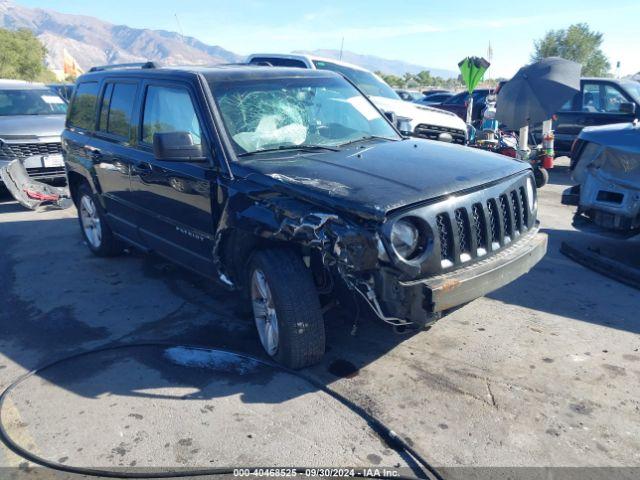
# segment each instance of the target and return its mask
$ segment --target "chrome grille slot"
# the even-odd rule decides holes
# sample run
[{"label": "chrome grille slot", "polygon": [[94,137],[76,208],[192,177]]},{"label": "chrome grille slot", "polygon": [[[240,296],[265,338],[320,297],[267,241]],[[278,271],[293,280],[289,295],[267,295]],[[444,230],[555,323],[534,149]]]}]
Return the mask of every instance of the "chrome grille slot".
[{"label": "chrome grille slot", "polygon": [[472,207],[472,218],[477,251],[478,256],[485,255],[487,251],[486,224],[484,213],[481,204],[475,203]]},{"label": "chrome grille slot", "polygon": [[513,236],[513,228],[510,209],[509,206],[509,201],[504,194],[499,197],[500,207],[500,212],[502,216],[504,227],[504,242],[505,244],[511,241],[511,237]]},{"label": "chrome grille slot", "polygon": [[519,190],[520,198],[521,210],[523,214],[523,226],[525,230],[529,224],[529,207],[527,203],[527,198],[526,193],[524,187],[520,187]]},{"label": "chrome grille slot", "polygon": [[518,195],[516,190],[512,190],[510,193],[511,204],[512,206],[515,224],[514,229],[514,234],[518,234],[523,231],[522,225],[522,221],[520,205],[520,200],[518,199]]},{"label": "chrome grille slot", "polygon": [[500,244],[500,226],[498,210],[496,202],[493,198],[487,201],[487,209],[489,216],[491,234],[492,250],[498,248]]},{"label": "chrome grille slot", "polygon": [[442,267],[453,265],[453,239],[451,227],[451,223],[447,214],[446,213],[442,213],[436,216],[436,222],[439,235],[441,254]]},{"label": "chrome grille slot", "polygon": [[465,208],[459,208],[454,211],[457,230],[459,250],[460,252],[460,261],[464,262],[471,259],[471,235],[468,216]]}]

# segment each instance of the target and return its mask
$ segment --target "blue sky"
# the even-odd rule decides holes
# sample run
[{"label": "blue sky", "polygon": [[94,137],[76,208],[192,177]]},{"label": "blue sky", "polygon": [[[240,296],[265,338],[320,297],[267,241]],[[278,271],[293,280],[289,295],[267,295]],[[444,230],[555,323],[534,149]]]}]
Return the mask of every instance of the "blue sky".
[{"label": "blue sky", "polygon": [[178,31],[177,14],[183,33],[242,54],[258,51],[288,52],[296,49],[339,48],[343,35],[345,50],[403,60],[436,68],[456,70],[458,61],[468,55],[486,55],[487,47],[491,41],[493,56],[491,76],[511,76],[528,60],[533,48],[533,40],[542,36],[546,30],[561,28],[577,22],[586,22],[594,29],[604,33],[604,50],[613,66],[620,60],[622,75],[640,71],[640,0],[594,0],[539,0],[522,2],[497,0],[485,2],[463,0],[449,1],[406,0],[402,1],[359,0],[343,1],[325,0],[313,2],[286,0],[149,0],[94,2],[83,0],[17,0],[21,5],[48,8],[67,13],[91,15],[116,24]]}]

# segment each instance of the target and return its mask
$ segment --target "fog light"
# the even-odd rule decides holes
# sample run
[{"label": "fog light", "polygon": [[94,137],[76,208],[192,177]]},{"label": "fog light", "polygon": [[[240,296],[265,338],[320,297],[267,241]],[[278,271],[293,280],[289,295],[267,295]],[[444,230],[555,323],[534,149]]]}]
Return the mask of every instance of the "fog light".
[{"label": "fog light", "polygon": [[438,134],[438,140],[443,142],[447,142],[451,143],[453,140],[452,134],[445,132]]}]

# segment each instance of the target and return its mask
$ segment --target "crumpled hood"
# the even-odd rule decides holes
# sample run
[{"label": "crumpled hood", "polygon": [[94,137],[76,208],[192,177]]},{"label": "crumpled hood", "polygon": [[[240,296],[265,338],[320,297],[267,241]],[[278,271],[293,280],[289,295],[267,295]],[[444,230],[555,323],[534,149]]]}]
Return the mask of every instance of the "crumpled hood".
[{"label": "crumpled hood", "polygon": [[640,123],[619,123],[600,126],[586,127],[581,131],[580,139],[599,144],[612,148],[631,152],[640,153]]},{"label": "crumpled hood", "polygon": [[377,107],[386,112],[393,112],[398,116],[411,119],[411,125],[414,129],[419,124],[424,124],[441,126],[466,131],[466,125],[464,121],[455,114],[434,108],[400,100],[396,100],[384,97],[373,96],[369,98]]},{"label": "crumpled hood", "polygon": [[338,152],[296,152],[278,153],[273,156],[262,155],[243,159],[242,164],[254,172],[267,176],[250,175],[255,181],[269,181],[272,188],[282,187],[298,197],[305,198],[330,207],[355,212],[362,216],[380,219],[388,212],[397,208],[423,201],[445,196],[492,182],[529,169],[529,164],[504,156],[448,143],[418,139],[392,142],[364,142],[358,146],[345,148]]},{"label": "crumpled hood", "polygon": [[35,138],[46,137],[59,137],[64,129],[66,116],[63,114],[55,115],[30,115],[8,116],[0,116],[0,139],[6,138],[19,137]]}]

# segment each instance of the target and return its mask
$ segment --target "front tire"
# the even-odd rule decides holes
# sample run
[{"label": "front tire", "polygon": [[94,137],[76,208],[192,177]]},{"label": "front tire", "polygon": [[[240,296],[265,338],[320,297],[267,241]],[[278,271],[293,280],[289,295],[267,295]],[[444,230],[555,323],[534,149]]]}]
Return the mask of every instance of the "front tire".
[{"label": "front tire", "polygon": [[120,241],[116,238],[107,222],[106,216],[88,184],[82,183],[78,189],[77,202],[78,216],[83,237],[90,250],[97,256],[105,257],[118,255],[122,252],[123,247]]},{"label": "front tire", "polygon": [[254,318],[262,346],[268,355],[278,362],[292,369],[298,369],[315,364],[323,357],[325,349],[325,329],[319,300],[312,276],[300,257],[290,250],[284,249],[270,249],[257,252],[251,260],[248,271],[248,279]]},{"label": "front tire", "polygon": [[534,175],[536,186],[537,188],[541,188],[547,184],[549,180],[549,174],[548,170],[542,167],[537,167],[539,168],[534,168]]}]

